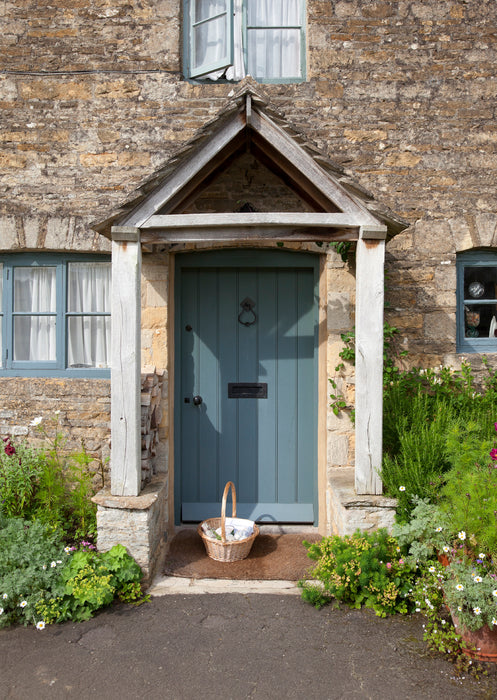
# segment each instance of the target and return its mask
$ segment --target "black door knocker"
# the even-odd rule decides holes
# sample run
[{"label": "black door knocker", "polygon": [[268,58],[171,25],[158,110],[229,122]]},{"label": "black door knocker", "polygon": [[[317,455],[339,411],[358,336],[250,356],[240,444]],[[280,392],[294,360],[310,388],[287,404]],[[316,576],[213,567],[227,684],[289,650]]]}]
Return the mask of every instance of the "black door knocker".
[{"label": "black door knocker", "polygon": [[[257,318],[253,308],[256,305],[254,301],[247,296],[240,304],[242,310],[239,315],[238,318],[239,323],[247,327],[252,325],[256,322]],[[252,314],[253,318],[249,320],[242,320],[243,314]]]}]

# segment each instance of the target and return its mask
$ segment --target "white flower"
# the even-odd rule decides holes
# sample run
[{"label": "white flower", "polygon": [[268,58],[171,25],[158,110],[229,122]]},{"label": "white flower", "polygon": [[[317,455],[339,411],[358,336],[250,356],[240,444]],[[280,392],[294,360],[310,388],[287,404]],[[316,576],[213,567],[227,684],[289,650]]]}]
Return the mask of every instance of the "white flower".
[{"label": "white flower", "polygon": [[485,554],[483,553],[479,553],[478,557],[481,559],[484,559],[485,558]]},{"label": "white flower", "polygon": [[30,426],[37,426],[42,422],[43,418],[41,416],[37,416],[39,417],[36,417],[31,421]]},{"label": "white flower", "polygon": [[462,607],[460,606],[458,606],[458,611],[461,612],[462,612]]},{"label": "white flower", "polygon": [[475,575],[474,580],[476,583],[481,583],[483,580],[481,576],[476,576]]},{"label": "white flower", "polygon": [[481,613],[481,609],[477,606],[473,609],[475,614],[476,615],[480,615]]},{"label": "white flower", "polygon": [[492,591],[493,596],[496,597],[497,597],[497,589],[496,589]]},{"label": "white flower", "polygon": [[22,608],[26,607],[27,603],[28,602],[24,600],[18,605]]},{"label": "white flower", "polygon": [[5,592],[2,596],[3,599],[7,599],[8,598],[8,594],[6,593]]},{"label": "white flower", "polygon": [[59,408],[58,410],[57,410],[54,412],[56,416],[60,415],[61,411]]},{"label": "white flower", "polygon": [[43,630],[45,627],[45,622],[43,621],[39,621],[36,625],[36,629],[41,630]]},{"label": "white flower", "polygon": [[494,617],[492,620],[492,625],[497,625],[497,619]]},{"label": "white flower", "polygon": [[0,608],[0,615],[2,615],[4,611],[4,609],[2,608]]},{"label": "white flower", "polygon": [[447,545],[443,547],[443,552],[448,553],[450,550],[449,545],[448,547]]},{"label": "white flower", "polygon": [[459,539],[464,540],[466,539],[466,535],[465,531],[460,531],[458,534]]},{"label": "white flower", "polygon": [[47,566],[44,564],[43,566],[42,564],[42,569],[45,570],[46,570]]},{"label": "white flower", "polygon": [[436,570],[434,566],[430,566],[429,568],[429,572],[434,573]]},{"label": "white flower", "polygon": [[62,560],[57,560],[57,564],[61,564],[62,562]]},{"label": "white flower", "polygon": [[51,567],[54,568],[57,566],[56,562],[54,561],[51,562]]},{"label": "white flower", "polygon": [[71,548],[68,546],[67,545],[64,549],[64,550],[68,555],[71,551]]},{"label": "white flower", "polygon": [[407,489],[406,488],[405,486],[399,486],[399,491],[403,492]]},{"label": "white flower", "polygon": [[440,532],[442,531],[442,527],[440,526],[435,529],[436,532]]},{"label": "white flower", "polygon": [[464,586],[461,584],[457,584],[456,586],[456,590],[461,591],[465,590],[464,589]]}]

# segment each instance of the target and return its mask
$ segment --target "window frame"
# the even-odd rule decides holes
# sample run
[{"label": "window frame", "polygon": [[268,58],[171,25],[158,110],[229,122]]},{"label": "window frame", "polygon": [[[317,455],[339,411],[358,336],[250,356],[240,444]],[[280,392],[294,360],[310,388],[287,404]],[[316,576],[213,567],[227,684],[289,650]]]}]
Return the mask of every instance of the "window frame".
[{"label": "window frame", "polygon": [[[471,250],[457,254],[456,263],[456,272],[457,276],[456,281],[456,325],[457,329],[456,346],[457,353],[487,354],[497,352],[497,338],[493,339],[487,337],[475,338],[466,337],[465,332],[465,314],[464,305],[470,301],[464,298],[464,271],[465,267],[495,267],[497,277],[497,251],[487,250]],[[491,305],[493,303],[497,305],[497,298],[493,299],[475,300],[474,303]]]},{"label": "window frame", "polygon": [[[214,81],[208,78],[208,73],[226,69],[233,65],[234,55],[233,32],[233,0],[227,0],[227,11],[231,17],[231,22],[228,22],[227,55],[226,60],[220,60],[218,65],[209,66],[209,70],[197,70],[192,68],[193,43],[193,27],[194,23],[191,11],[193,0],[182,0],[183,4],[183,52],[184,74],[186,79],[195,83],[236,83],[240,80],[230,80],[223,78]],[[251,76],[257,81],[264,84],[293,84],[306,82],[307,78],[306,73],[307,60],[306,53],[306,0],[300,0],[300,76],[280,78],[270,78]],[[242,0],[243,6],[242,19],[243,52],[245,67],[247,66],[247,33],[250,28],[258,28],[258,26],[248,27],[246,0]],[[292,25],[287,28],[296,28]]]},{"label": "window frame", "polygon": [[[40,254],[28,253],[15,253],[13,254],[0,254],[0,265],[2,269],[0,275],[0,282],[3,288],[3,302],[0,311],[1,335],[1,356],[0,377],[23,377],[110,378],[110,368],[77,368],[67,367],[68,342],[67,337],[68,319],[79,315],[111,316],[111,312],[68,312],[68,268],[70,263],[93,263],[98,262],[111,264],[111,258],[107,255],[99,255],[44,253]],[[56,310],[46,315],[54,315],[56,320],[55,341],[55,361],[17,361],[13,360],[14,342],[13,324],[17,314],[14,310],[14,270],[19,267],[56,267]]]}]

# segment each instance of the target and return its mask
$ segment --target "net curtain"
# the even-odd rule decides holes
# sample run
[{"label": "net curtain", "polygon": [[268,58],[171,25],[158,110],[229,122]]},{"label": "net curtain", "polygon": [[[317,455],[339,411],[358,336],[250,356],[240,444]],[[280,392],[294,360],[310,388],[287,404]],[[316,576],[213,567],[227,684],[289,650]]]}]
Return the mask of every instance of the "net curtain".
[{"label": "net curtain", "polygon": [[[254,76],[267,78],[292,77],[300,75],[300,29],[281,29],[288,25],[300,25],[300,0],[247,0],[247,25],[258,27],[247,31],[247,68],[244,64],[243,37],[243,0],[234,0],[233,38],[234,50],[233,65],[227,69],[213,72],[205,76],[215,80],[224,77],[230,80],[240,80],[248,73]],[[225,23],[220,20],[204,24],[203,36],[199,38],[198,49],[202,56],[197,56],[198,63],[210,64],[226,53]],[[212,17],[225,9],[225,2],[221,0],[196,0],[197,16]],[[274,29],[261,29],[261,27],[278,27]]]},{"label": "net curtain", "polygon": [[[99,263],[71,263],[68,267],[67,294],[67,366],[72,367],[107,367],[110,347],[110,316],[102,315],[110,312],[110,265]],[[19,267],[15,269],[14,286],[14,311],[23,313],[14,318],[14,360],[40,362],[57,360],[56,335],[56,267]],[[84,315],[93,313],[99,315]]]}]

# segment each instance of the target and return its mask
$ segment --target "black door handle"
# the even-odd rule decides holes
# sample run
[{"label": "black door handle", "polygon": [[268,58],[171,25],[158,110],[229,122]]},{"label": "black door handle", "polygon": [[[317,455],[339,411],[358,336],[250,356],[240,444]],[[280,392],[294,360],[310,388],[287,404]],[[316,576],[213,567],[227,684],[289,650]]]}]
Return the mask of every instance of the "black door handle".
[{"label": "black door handle", "polygon": [[197,406],[201,405],[203,400],[201,396],[197,395],[193,397],[193,403],[196,407]]}]

